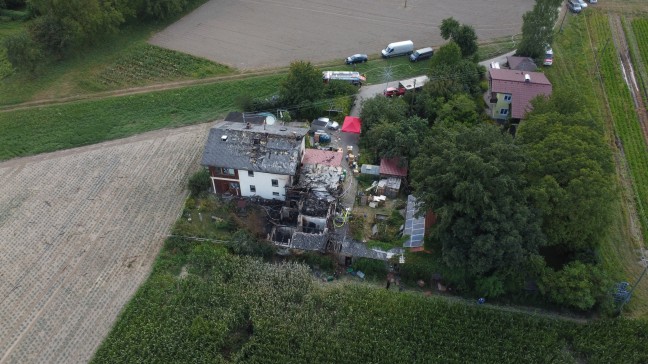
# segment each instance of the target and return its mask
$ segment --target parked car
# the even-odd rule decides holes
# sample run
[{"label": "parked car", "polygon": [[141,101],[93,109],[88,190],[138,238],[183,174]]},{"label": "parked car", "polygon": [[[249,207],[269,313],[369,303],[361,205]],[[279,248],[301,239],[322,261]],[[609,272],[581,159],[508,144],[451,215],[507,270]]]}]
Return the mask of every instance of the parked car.
[{"label": "parked car", "polygon": [[428,59],[432,57],[434,52],[433,48],[429,47],[419,49],[413,52],[410,56],[410,61],[415,62],[422,60]]},{"label": "parked car", "polygon": [[369,57],[365,54],[355,54],[351,56],[350,56],[345,59],[345,63],[348,65],[367,62],[368,58]]},{"label": "parked car", "polygon": [[383,93],[385,97],[401,96],[405,94],[406,90],[405,88],[403,88],[389,87],[385,89]]},{"label": "parked car", "polygon": [[330,122],[327,126],[328,129],[333,130],[338,130],[339,128],[339,123],[337,122]]},{"label": "parked car", "polygon": [[588,8],[587,7],[588,5],[586,1],[584,0],[578,0],[579,3],[582,9]]},{"label": "parked car", "polygon": [[568,0],[568,7],[571,12],[576,13],[580,13],[582,10],[582,6],[581,8],[579,0]]},{"label": "parked car", "polygon": [[597,0],[589,0],[589,3],[592,4],[597,4]]}]

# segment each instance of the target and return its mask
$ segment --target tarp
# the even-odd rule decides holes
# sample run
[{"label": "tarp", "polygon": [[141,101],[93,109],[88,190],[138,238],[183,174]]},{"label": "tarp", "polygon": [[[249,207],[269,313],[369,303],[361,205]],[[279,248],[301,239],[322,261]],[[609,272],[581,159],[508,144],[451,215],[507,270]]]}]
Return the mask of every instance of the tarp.
[{"label": "tarp", "polygon": [[361,119],[358,117],[350,116],[346,116],[341,130],[342,132],[346,132],[351,133],[360,134],[361,130]]}]

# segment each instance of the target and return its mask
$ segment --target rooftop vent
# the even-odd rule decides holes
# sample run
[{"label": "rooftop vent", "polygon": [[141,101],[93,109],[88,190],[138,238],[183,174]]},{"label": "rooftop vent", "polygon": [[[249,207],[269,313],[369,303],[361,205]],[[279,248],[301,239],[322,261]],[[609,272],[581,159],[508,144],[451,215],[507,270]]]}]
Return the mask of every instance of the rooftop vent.
[{"label": "rooftop vent", "polygon": [[525,82],[531,82],[531,78],[529,74],[525,74],[524,77],[525,78]]},{"label": "rooftop vent", "polygon": [[248,122],[247,122],[245,127],[246,129],[250,129],[251,128],[251,124]]},{"label": "rooftop vent", "polygon": [[222,141],[227,141],[228,137],[227,135],[222,135],[221,138]]}]

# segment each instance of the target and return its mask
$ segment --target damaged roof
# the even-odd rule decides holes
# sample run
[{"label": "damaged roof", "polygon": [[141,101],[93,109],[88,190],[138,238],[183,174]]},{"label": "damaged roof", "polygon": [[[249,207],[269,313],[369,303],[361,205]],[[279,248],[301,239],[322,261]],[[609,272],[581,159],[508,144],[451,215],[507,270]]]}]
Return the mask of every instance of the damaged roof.
[{"label": "damaged roof", "polygon": [[270,125],[257,125],[233,122],[223,122],[211,128],[202,158],[201,165],[208,166],[225,167],[243,170],[288,175],[294,175],[301,160],[301,149],[303,138],[309,129]]},{"label": "damaged roof", "polygon": [[328,234],[312,234],[301,232],[295,232],[292,237],[292,240],[290,244],[290,248],[294,249],[298,249],[312,251],[319,251],[324,252],[328,241]]},{"label": "damaged roof", "polygon": [[401,159],[398,157],[394,157],[392,158],[382,158],[380,165],[380,174],[383,175],[402,177],[406,177],[407,175],[408,169],[405,165],[401,166]]},{"label": "damaged roof", "polygon": [[304,155],[303,164],[317,164],[324,165],[332,167],[337,167],[341,166],[341,164],[343,153],[316,149],[306,149]]}]

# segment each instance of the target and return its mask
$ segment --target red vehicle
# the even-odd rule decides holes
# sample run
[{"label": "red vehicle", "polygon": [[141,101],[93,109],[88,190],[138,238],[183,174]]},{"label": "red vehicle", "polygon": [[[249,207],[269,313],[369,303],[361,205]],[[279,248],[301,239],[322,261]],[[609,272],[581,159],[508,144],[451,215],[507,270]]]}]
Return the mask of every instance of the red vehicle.
[{"label": "red vehicle", "polygon": [[405,94],[406,90],[404,87],[398,87],[400,88],[393,87],[389,87],[385,89],[383,93],[385,97],[401,96]]}]

